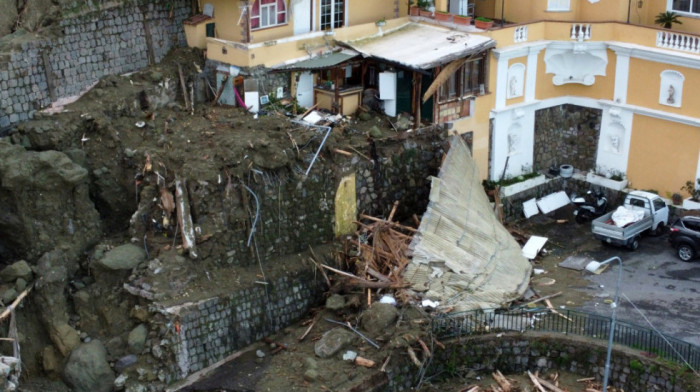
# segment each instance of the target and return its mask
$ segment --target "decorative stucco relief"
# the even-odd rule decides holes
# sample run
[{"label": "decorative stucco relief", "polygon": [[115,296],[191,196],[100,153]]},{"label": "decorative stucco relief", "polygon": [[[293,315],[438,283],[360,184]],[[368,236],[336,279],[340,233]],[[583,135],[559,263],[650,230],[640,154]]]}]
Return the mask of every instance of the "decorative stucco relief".
[{"label": "decorative stucco relief", "polygon": [[545,56],[546,72],[554,75],[552,80],[555,85],[560,85],[572,83],[582,84],[589,86],[595,84],[595,76],[605,76],[606,72],[606,67],[608,62],[606,49],[596,49],[588,48],[584,45],[577,45],[570,49],[546,49]]}]

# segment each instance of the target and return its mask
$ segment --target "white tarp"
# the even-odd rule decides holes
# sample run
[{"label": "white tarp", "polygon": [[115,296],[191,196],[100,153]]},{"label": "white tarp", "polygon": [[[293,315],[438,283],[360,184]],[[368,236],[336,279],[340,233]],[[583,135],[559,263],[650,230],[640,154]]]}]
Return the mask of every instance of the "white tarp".
[{"label": "white tarp", "polygon": [[629,224],[636,222],[644,218],[644,211],[635,209],[629,209],[623,206],[619,206],[612,215],[612,219],[617,227],[624,227]]},{"label": "white tarp", "polygon": [[477,309],[497,308],[522,296],[527,288],[532,267],[529,261],[522,256],[520,246],[498,220],[491,209],[488,198],[483,189],[477,167],[464,141],[456,135],[450,139],[451,147],[442,165],[438,178],[433,177],[429,204],[411,244],[413,258],[402,275],[414,291],[422,292],[424,298],[438,301],[441,307],[453,307],[457,311]]}]

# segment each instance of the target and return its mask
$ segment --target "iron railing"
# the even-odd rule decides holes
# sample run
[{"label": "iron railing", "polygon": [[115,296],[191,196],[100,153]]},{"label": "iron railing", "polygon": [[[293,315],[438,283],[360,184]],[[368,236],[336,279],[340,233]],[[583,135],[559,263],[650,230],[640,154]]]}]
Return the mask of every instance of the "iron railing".
[{"label": "iron railing", "polygon": [[[463,312],[436,317],[432,322],[433,333],[439,338],[455,338],[471,335],[512,331],[531,331],[557,333],[582,336],[598,339],[608,339],[611,322],[611,317],[580,311],[566,310],[553,314],[547,309],[526,309],[504,312],[491,309]],[[666,359],[683,364],[687,363],[694,369],[700,368],[700,347],[685,341],[658,333],[650,329],[617,319],[615,324],[614,343],[653,354]]]}]

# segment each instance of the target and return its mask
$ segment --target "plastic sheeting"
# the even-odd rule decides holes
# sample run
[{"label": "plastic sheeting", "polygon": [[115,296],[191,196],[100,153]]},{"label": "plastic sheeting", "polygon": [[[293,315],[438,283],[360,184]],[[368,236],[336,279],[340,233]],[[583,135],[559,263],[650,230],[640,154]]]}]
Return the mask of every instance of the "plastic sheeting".
[{"label": "plastic sheeting", "polygon": [[623,206],[619,206],[613,213],[611,218],[617,227],[624,227],[630,224],[640,220],[644,217],[644,211],[635,209],[629,209]]},{"label": "plastic sheeting", "polygon": [[413,255],[412,261],[404,272],[403,277],[415,291],[422,292],[424,298],[438,301],[441,307],[453,307],[456,312],[477,309],[497,308],[522,296],[527,288],[532,267],[529,261],[522,256],[520,246],[500,223],[491,209],[489,201],[483,189],[477,167],[470,154],[467,146],[459,136],[454,136],[450,139],[451,147],[442,165],[438,178],[433,177],[429,204],[411,244]]}]

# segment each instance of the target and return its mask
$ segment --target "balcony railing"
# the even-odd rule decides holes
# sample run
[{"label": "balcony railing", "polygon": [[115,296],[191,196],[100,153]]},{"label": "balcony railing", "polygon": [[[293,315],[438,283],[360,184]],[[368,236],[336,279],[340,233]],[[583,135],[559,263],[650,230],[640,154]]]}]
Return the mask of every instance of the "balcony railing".
[{"label": "balcony railing", "polygon": [[528,26],[519,26],[514,29],[514,37],[513,39],[515,43],[524,42],[528,41]]},{"label": "balcony railing", "polygon": [[572,25],[571,30],[571,39],[576,40],[580,42],[585,40],[589,40],[591,37],[591,29],[592,29],[590,24],[579,24],[577,23]]},{"label": "balcony railing", "polygon": [[700,37],[667,31],[659,31],[657,34],[657,39],[656,46],[659,47],[695,53],[700,53]]}]

